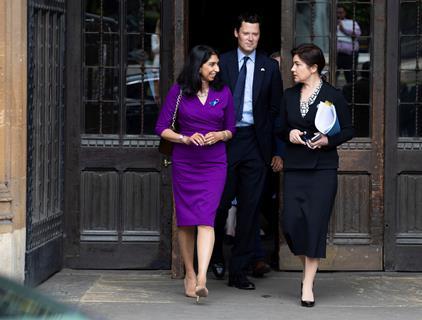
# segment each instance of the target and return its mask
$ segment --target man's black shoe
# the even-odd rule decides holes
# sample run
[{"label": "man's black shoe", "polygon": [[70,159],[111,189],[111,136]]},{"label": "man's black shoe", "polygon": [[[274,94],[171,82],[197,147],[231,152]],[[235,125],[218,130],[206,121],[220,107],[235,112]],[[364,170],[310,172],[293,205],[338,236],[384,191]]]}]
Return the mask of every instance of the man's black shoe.
[{"label": "man's black shoe", "polygon": [[224,262],[218,262],[216,263],[212,263],[211,266],[212,271],[216,278],[216,279],[221,280],[224,278],[225,272],[225,266]]},{"label": "man's black shoe", "polygon": [[242,274],[237,274],[239,275],[230,275],[228,285],[231,287],[235,287],[239,289],[246,290],[255,290],[255,286],[246,276]]},{"label": "man's black shoe", "polygon": [[252,276],[258,278],[259,278],[263,277],[265,273],[269,273],[271,270],[271,268],[266,262],[262,261],[258,261],[254,263],[252,270]]}]

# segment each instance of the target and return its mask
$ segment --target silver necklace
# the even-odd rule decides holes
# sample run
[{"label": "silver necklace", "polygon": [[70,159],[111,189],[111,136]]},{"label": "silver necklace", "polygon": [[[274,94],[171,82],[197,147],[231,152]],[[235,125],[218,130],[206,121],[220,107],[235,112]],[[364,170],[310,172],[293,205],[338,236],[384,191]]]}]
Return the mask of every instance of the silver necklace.
[{"label": "silver necklace", "polygon": [[313,92],[309,98],[305,101],[300,101],[300,112],[303,119],[309,111],[309,106],[313,104],[315,101],[315,100],[319,93],[322,86],[322,81],[321,79],[318,85]]}]

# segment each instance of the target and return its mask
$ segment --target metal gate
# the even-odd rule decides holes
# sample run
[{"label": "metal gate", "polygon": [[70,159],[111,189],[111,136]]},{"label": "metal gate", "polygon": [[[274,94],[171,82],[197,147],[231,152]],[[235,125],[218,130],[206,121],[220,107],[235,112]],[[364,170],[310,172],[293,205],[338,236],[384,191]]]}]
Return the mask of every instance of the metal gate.
[{"label": "metal gate", "polygon": [[65,0],[28,0],[28,153],[27,176],[27,233],[25,275],[25,283],[32,285],[36,285],[61,268],[63,259],[63,185],[64,99],[63,95],[64,83]]}]

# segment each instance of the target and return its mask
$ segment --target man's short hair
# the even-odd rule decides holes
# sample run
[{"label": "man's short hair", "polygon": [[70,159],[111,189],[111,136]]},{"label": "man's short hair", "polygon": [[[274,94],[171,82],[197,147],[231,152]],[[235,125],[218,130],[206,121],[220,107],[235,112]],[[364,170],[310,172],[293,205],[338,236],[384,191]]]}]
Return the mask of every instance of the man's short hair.
[{"label": "man's short hair", "polygon": [[261,19],[259,15],[255,13],[251,13],[247,12],[245,13],[241,13],[237,18],[237,20],[235,28],[238,33],[243,22],[250,23],[254,24],[255,23],[261,24]]}]

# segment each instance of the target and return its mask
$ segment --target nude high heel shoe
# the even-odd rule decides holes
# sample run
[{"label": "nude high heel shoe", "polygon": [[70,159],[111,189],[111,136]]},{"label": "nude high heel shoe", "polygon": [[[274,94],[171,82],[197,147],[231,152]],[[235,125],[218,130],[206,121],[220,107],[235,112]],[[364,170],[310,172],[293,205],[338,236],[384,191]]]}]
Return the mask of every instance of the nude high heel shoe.
[{"label": "nude high heel shoe", "polygon": [[185,295],[186,297],[195,298],[197,297],[196,290],[196,281],[194,280],[188,281],[190,280],[186,277],[185,276],[184,281]]},{"label": "nude high heel shoe", "polygon": [[196,302],[199,303],[200,296],[204,298],[208,296],[208,289],[204,286],[196,286],[195,289],[196,298]]}]

